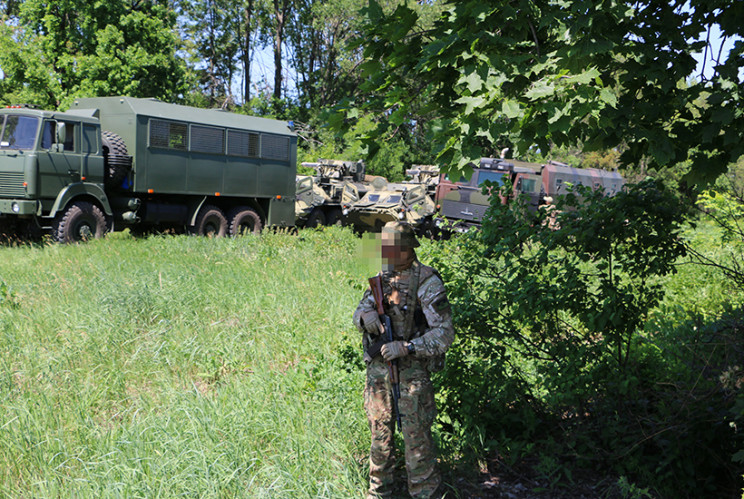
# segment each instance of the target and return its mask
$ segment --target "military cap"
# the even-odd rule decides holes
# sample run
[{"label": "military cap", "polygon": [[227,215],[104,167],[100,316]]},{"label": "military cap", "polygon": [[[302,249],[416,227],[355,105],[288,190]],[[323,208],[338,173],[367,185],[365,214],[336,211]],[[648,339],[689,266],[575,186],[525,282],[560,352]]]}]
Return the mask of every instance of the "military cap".
[{"label": "military cap", "polygon": [[385,224],[382,229],[383,241],[388,240],[389,236],[385,235],[393,235],[394,244],[402,247],[415,248],[419,246],[420,244],[417,239],[413,227],[408,223],[397,221],[392,221]]}]

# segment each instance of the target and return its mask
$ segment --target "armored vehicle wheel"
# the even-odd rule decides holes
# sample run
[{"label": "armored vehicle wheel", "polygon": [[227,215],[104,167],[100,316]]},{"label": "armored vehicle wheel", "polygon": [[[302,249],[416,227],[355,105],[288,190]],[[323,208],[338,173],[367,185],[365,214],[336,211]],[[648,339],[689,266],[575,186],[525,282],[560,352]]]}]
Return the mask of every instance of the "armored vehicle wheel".
[{"label": "armored vehicle wheel", "polygon": [[126,146],[123,140],[118,135],[108,131],[102,131],[102,146],[104,158],[105,177],[104,182],[107,188],[116,188],[120,187],[131,168],[132,162],[131,156],[128,156]]},{"label": "armored vehicle wheel", "polygon": [[212,205],[204,205],[200,210],[194,225],[189,228],[190,234],[211,237],[225,237],[227,233],[228,224],[224,214],[220,209]]},{"label": "armored vehicle wheel", "polygon": [[343,219],[342,221],[343,216],[341,208],[332,208],[328,213],[326,217],[326,225],[342,225]]},{"label": "armored vehicle wheel", "polygon": [[320,207],[316,207],[310,214],[306,222],[305,227],[308,228],[313,228],[327,224],[326,223],[326,218],[324,213]]},{"label": "armored vehicle wheel", "polygon": [[64,212],[57,216],[53,225],[53,229],[52,236],[55,241],[62,243],[70,243],[84,241],[95,238],[102,238],[108,228],[105,215],[97,206],[89,202],[79,201],[69,205]]},{"label": "armored vehicle wheel", "polygon": [[262,224],[261,219],[257,212],[251,208],[247,207],[238,207],[232,209],[229,213],[228,218],[230,222],[229,231],[231,236],[234,236],[250,234],[259,234],[262,228]]}]

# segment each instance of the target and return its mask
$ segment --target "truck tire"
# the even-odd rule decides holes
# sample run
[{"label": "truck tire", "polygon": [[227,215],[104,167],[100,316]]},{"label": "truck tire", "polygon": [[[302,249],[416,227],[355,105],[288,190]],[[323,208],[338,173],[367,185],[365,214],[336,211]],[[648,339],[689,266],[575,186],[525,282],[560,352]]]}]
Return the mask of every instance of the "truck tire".
[{"label": "truck tire", "polygon": [[99,207],[89,202],[83,201],[78,201],[70,205],[60,214],[56,217],[53,226],[52,236],[54,240],[60,243],[72,243],[86,241],[95,238],[102,238],[107,231],[108,227],[104,213]]},{"label": "truck tire", "polygon": [[102,131],[102,145],[104,160],[104,183],[107,188],[116,188],[120,187],[130,171],[132,164],[132,157],[128,155],[126,145],[119,135],[113,133],[108,131]]},{"label": "truck tire", "polygon": [[191,234],[210,237],[225,237],[227,233],[228,224],[224,214],[219,208],[212,205],[204,205],[200,210],[194,225],[189,228]]},{"label": "truck tire", "polygon": [[235,236],[251,234],[259,234],[262,228],[262,224],[261,219],[257,212],[251,208],[243,206],[234,208],[228,213],[229,227],[229,232],[231,236]]},{"label": "truck tire", "polygon": [[316,207],[310,214],[305,224],[305,228],[315,228],[326,224],[326,218],[324,213],[320,207]]}]

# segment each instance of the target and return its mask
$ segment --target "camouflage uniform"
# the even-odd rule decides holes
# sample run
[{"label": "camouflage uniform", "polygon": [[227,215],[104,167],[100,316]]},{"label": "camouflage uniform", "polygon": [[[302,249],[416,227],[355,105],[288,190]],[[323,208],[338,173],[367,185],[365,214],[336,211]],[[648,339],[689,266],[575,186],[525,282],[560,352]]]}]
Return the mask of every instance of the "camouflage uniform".
[{"label": "camouflage uniform", "polygon": [[[391,319],[395,340],[404,340],[413,344],[416,353],[398,359],[400,387],[399,409],[401,414],[409,492],[413,498],[430,498],[442,481],[436,465],[436,450],[431,433],[431,426],[436,415],[436,409],[430,373],[443,367],[445,352],[455,338],[450,308],[443,282],[431,267],[424,266],[414,259],[407,269],[400,271],[386,271],[382,273],[384,311]],[[393,414],[391,388],[387,365],[380,355],[371,360],[366,354],[367,376],[364,400],[371,434],[369,498],[390,497],[392,493],[394,462],[394,439],[395,419]],[[363,329],[363,315],[376,310],[373,294],[367,289],[354,315],[354,324],[364,333],[363,340],[365,350],[379,338],[373,338]],[[417,288],[414,298],[411,288]]]}]

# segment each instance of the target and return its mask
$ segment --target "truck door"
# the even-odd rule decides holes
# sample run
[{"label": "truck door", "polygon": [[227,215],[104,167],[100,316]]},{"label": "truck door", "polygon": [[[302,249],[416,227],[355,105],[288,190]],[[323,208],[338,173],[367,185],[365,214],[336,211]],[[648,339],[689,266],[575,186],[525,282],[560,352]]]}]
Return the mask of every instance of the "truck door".
[{"label": "truck door", "polygon": [[[39,166],[39,193],[41,198],[56,198],[61,189],[72,183],[80,181],[81,164],[82,160],[80,150],[80,123],[49,120],[43,122],[41,145],[38,158]],[[63,132],[59,132],[61,128],[65,128]],[[64,138],[60,143],[58,138]]]}]

